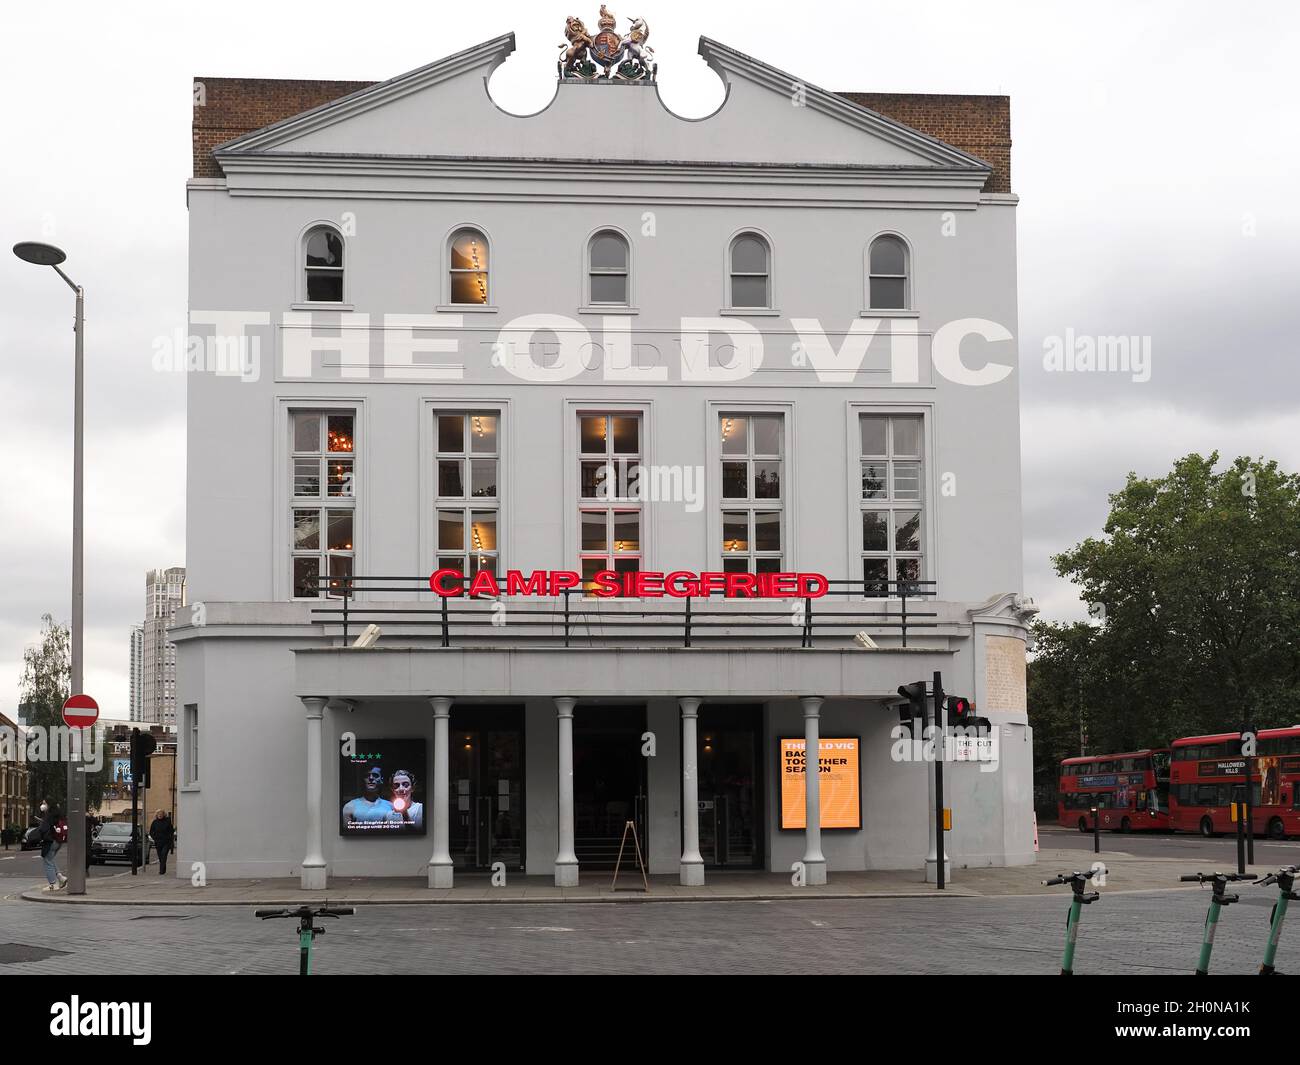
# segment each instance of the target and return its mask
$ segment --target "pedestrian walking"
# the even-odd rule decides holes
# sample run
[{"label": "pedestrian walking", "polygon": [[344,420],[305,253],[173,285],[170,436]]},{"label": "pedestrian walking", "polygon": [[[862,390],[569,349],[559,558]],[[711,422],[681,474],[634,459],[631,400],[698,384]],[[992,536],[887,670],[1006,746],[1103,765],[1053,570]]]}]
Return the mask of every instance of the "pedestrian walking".
[{"label": "pedestrian walking", "polygon": [[47,800],[40,804],[41,819],[39,825],[40,854],[48,884],[41,890],[50,892],[62,890],[66,886],[67,878],[57,870],[56,857],[66,836],[66,824],[58,807]]},{"label": "pedestrian walking", "polygon": [[153,840],[159,863],[159,875],[165,875],[167,858],[174,845],[175,831],[174,825],[170,817],[165,811],[160,809],[156,812],[156,816],[149,828],[149,836]]}]

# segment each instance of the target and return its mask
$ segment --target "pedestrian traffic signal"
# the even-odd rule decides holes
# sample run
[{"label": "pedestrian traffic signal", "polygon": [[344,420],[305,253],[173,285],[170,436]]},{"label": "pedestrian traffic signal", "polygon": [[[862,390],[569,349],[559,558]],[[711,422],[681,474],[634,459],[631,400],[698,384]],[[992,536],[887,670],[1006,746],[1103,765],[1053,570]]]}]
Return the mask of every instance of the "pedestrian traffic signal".
[{"label": "pedestrian traffic signal", "polygon": [[133,728],[131,738],[131,760],[132,780],[139,786],[147,789],[150,785],[149,771],[150,763],[150,756],[156,749],[156,741],[151,732],[142,732],[138,729]]},{"label": "pedestrian traffic signal", "polygon": [[951,725],[958,725],[965,726],[972,723],[975,711],[973,703],[966,697],[951,695],[946,700],[947,723]]}]

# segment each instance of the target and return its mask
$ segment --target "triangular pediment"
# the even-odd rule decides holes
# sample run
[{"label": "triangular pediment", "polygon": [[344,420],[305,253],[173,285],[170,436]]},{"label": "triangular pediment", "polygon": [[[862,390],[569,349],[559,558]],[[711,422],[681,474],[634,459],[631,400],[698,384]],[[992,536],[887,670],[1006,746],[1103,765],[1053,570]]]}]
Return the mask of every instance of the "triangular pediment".
[{"label": "triangular pediment", "polygon": [[503,111],[491,98],[487,84],[492,72],[514,52],[514,35],[507,34],[220,145],[214,154],[224,167],[312,159],[452,158],[558,160],[627,163],[656,162],[850,167],[940,173],[978,188],[991,167],[961,150],[704,37],[698,51],[725,84],[725,101],[710,115],[697,119],[681,118],[662,104],[656,84],[633,82],[559,83],[552,101],[538,113],[522,116]]}]

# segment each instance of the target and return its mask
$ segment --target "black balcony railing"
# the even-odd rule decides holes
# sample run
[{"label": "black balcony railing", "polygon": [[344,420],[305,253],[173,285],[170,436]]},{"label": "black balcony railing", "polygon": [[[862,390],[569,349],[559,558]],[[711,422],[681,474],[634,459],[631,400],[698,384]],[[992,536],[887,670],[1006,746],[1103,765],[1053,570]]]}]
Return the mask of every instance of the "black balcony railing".
[{"label": "black balcony railing", "polygon": [[[695,640],[734,639],[739,629],[746,635],[764,630],[773,635],[797,629],[801,647],[812,647],[816,636],[843,636],[861,631],[898,633],[905,648],[911,631],[936,627],[936,612],[915,609],[935,594],[935,581],[858,580],[829,580],[828,596],[848,601],[850,609],[817,609],[823,598],[726,598],[729,609],[710,609],[711,602],[724,597],[720,594],[655,599],[655,609],[635,609],[647,600],[593,597],[579,587],[562,592],[562,604],[524,605],[528,600],[511,599],[508,627],[545,627],[562,634],[565,648],[574,640],[637,639],[649,631],[680,639],[684,647],[692,647]],[[353,600],[360,592],[372,601],[431,593],[427,578],[361,576],[321,578],[322,605],[312,608],[312,621],[341,627],[345,642],[354,627],[384,623],[440,630],[442,647],[450,647],[454,628],[461,633],[489,632],[502,626],[490,604],[500,601],[488,596],[441,597],[410,607],[379,606]],[[789,604],[801,601],[803,610],[796,615]],[[604,609],[612,602],[623,604],[616,610]]]}]

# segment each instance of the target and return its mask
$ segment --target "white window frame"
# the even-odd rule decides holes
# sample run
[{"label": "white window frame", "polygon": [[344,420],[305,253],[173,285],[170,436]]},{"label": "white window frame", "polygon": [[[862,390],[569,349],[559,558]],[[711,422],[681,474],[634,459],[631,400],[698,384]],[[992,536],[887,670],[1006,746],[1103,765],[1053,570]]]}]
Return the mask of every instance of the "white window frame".
[{"label": "white window frame", "polygon": [[[937,454],[937,432],[933,403],[865,403],[851,402],[846,404],[846,422],[847,494],[853,504],[848,509],[847,546],[849,571],[855,583],[855,596],[872,600],[898,597],[892,590],[888,596],[866,595],[864,585],[866,578],[862,532],[863,512],[869,509],[919,509],[922,513],[920,555],[922,562],[919,580],[937,582],[924,588],[926,596],[938,598],[940,594],[939,576],[941,569],[938,546],[937,525],[938,474],[933,456]],[[860,434],[860,415],[921,417],[921,500],[867,500],[862,497],[862,467],[864,462]],[[893,519],[890,519],[887,546],[889,550],[889,580],[896,580]],[[871,552],[871,557],[884,557],[884,553]]]},{"label": "white window frame", "polygon": [[[294,266],[295,274],[294,292],[296,297],[291,309],[311,310],[316,309],[336,311],[349,311],[353,309],[350,299],[350,265],[351,249],[348,240],[337,223],[329,219],[317,219],[301,228],[295,248]],[[307,279],[307,245],[312,233],[321,228],[332,230],[343,244],[343,264],[342,268],[310,267],[316,270],[338,270],[342,275],[341,297],[339,301],[310,300],[308,296]]]},{"label": "white window frame", "polygon": [[[316,601],[333,597],[328,590],[317,596],[301,596],[297,594],[295,573],[297,559],[315,557],[319,562],[318,577],[326,578],[332,576],[332,559],[348,558],[348,577],[356,573],[357,518],[355,505],[359,483],[357,472],[358,443],[357,417],[354,412],[300,408],[290,410],[290,453],[289,466],[291,506],[290,523],[290,577],[294,600]],[[330,417],[347,417],[352,417],[352,451],[345,452],[328,450],[328,427]],[[346,548],[329,548],[329,520],[332,512],[346,512],[350,514],[352,526],[352,543]],[[300,451],[297,447],[295,424],[298,415],[315,416],[318,420],[318,451]],[[298,548],[294,540],[299,512],[315,512],[317,516],[317,545],[315,549]],[[353,481],[347,494],[330,494],[329,467],[331,461],[350,462]],[[299,495],[297,488],[299,467],[316,461],[318,490],[315,495]]]},{"label": "white window frame", "polygon": [[[864,304],[864,313],[872,315],[906,315],[912,313],[914,306],[914,256],[911,244],[902,234],[892,230],[886,230],[874,234],[867,243],[864,255],[864,273],[865,281]],[[877,241],[883,238],[892,238],[902,245],[904,260],[904,272],[900,274],[874,274],[871,265],[871,251]],[[904,283],[903,305],[899,307],[874,307],[872,303],[871,282],[876,277],[883,279],[902,279]]]},{"label": "white window frame", "polygon": [[[770,235],[756,227],[745,227],[732,234],[726,243],[724,251],[723,304],[719,314],[738,317],[751,316],[779,316],[775,300],[776,284],[775,244]],[[767,273],[766,304],[760,307],[736,307],[733,303],[732,268],[734,249],[739,240],[748,237],[755,238],[765,245],[767,256]],[[742,272],[735,276],[764,276],[751,272]]]},{"label": "white window frame", "polygon": [[[496,293],[497,279],[494,257],[496,244],[494,238],[482,224],[476,221],[463,221],[452,227],[447,233],[443,242],[441,291],[442,302],[436,309],[440,312],[463,313],[495,312],[499,309],[493,302]],[[463,303],[454,303],[452,295],[452,248],[457,235],[466,230],[477,232],[482,238],[486,246],[488,263],[486,271],[487,291],[487,302],[483,304]],[[457,270],[457,273],[470,272]]]},{"label": "white window frame", "polygon": [[185,756],[185,774],[184,783],[187,788],[197,788],[200,783],[200,720],[198,704],[188,703],[183,705]]},{"label": "white window frame", "polygon": [[[601,405],[582,405],[574,413],[575,448],[572,463],[577,489],[576,528],[578,572],[583,572],[585,562],[599,558],[605,563],[601,568],[617,570],[618,561],[634,560],[638,572],[646,569],[647,509],[640,499],[621,496],[610,498],[595,498],[582,496],[582,476],[584,463],[599,461],[614,471],[617,484],[622,475],[622,464],[635,464],[639,471],[646,468],[646,416],[640,409],[623,409]],[[635,453],[615,453],[612,422],[613,418],[634,418],[637,422],[637,449]],[[602,454],[582,450],[581,419],[601,417],[606,418],[605,448]],[[615,535],[616,515],[636,513],[638,524],[638,544],[635,550],[618,550]],[[603,552],[582,547],[584,516],[598,513],[604,515],[605,543]],[[638,473],[639,482],[645,473]]]},{"label": "white window frame", "polygon": [[[742,558],[747,560],[748,566],[744,572],[756,573],[759,560],[777,559],[776,571],[782,571],[787,557],[784,515],[788,480],[787,435],[784,415],[780,412],[754,411],[742,405],[736,409],[727,408],[719,411],[715,431],[719,451],[718,469],[721,488],[718,495],[720,533],[715,549],[722,560],[725,571],[727,562]],[[756,451],[752,422],[754,417],[776,417],[780,423],[780,451],[775,454]],[[774,461],[779,463],[780,496],[775,499],[757,497],[754,492],[756,463]],[[743,512],[747,515],[747,545],[744,551],[727,551],[725,539],[725,514]],[[781,547],[777,552],[758,550],[756,535],[759,513],[779,515],[778,525]],[[724,425],[742,419],[746,421],[746,450],[743,456],[727,454],[723,448],[722,437]],[[726,463],[742,463],[746,466],[746,495],[742,498],[725,496],[726,479],[723,471]]]},{"label": "white window frame", "polygon": [[[494,559],[493,571],[498,578],[502,576],[504,524],[502,502],[502,473],[503,419],[501,411],[492,407],[467,404],[457,408],[432,408],[427,416],[431,418],[432,498],[432,515],[434,564],[441,569],[443,559],[455,553],[461,557],[458,566],[464,576],[472,577],[474,572],[470,555],[483,555]],[[472,517],[475,512],[492,512],[496,527],[496,546],[490,551],[475,551],[472,546]],[[457,511],[461,515],[463,548],[458,552],[443,549],[438,545],[443,511]],[[490,496],[472,496],[472,462],[489,460],[496,464],[496,495]],[[471,451],[474,418],[495,417],[497,425],[495,449],[491,453]],[[462,429],[462,451],[442,451],[438,421],[442,417],[460,417],[465,419]],[[460,496],[442,496],[440,481],[441,464],[445,461],[455,461],[461,465],[464,494]]]},{"label": "white window frame", "polygon": [[[326,603],[328,597],[310,598],[294,596],[293,563],[293,509],[309,509],[314,504],[323,509],[341,509],[323,495],[316,501],[305,499],[296,508],[293,486],[294,464],[293,413],[297,411],[330,414],[349,413],[353,415],[354,449],[353,453],[354,491],[351,501],[353,516],[353,574],[365,573],[367,545],[370,541],[366,524],[369,513],[364,497],[369,480],[369,449],[365,443],[369,438],[365,400],[363,396],[322,398],[318,395],[278,396],[275,421],[274,519],[272,525],[272,577],[276,600],[304,603]],[[363,598],[365,593],[358,593],[354,598]]]},{"label": "white window frame", "polygon": [[[595,230],[588,236],[585,247],[582,300],[580,306],[580,311],[596,313],[611,312],[630,312],[633,308],[633,258],[632,243],[625,232],[618,227],[606,225]],[[605,268],[594,268],[591,261],[593,245],[598,238],[606,235],[616,237],[622,241],[626,254],[626,268],[621,271]],[[595,300],[592,285],[592,276],[621,276],[625,278],[625,299],[619,302],[603,302]]]}]

